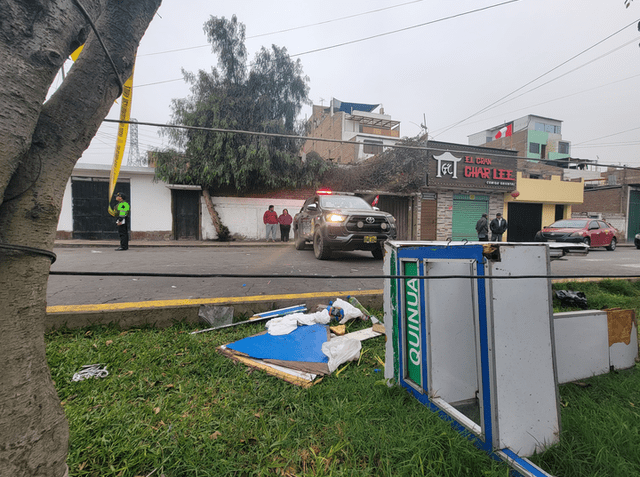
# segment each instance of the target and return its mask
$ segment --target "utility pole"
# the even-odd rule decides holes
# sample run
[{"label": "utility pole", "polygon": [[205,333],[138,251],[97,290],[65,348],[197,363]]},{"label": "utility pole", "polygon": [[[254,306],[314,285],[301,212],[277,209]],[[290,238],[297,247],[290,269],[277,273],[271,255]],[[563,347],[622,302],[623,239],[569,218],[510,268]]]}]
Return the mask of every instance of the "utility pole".
[{"label": "utility pole", "polygon": [[146,165],[146,161],[143,161],[141,157],[139,152],[138,139],[138,127],[137,120],[133,118],[130,118],[131,123],[129,127],[129,153],[127,163],[128,166],[136,166],[141,167]]}]

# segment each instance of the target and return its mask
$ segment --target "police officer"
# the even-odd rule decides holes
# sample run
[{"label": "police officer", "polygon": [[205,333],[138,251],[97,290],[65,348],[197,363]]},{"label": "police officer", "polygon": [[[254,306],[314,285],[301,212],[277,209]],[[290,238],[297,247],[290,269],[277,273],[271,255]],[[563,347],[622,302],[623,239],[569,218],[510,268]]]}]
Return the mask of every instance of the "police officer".
[{"label": "police officer", "polygon": [[116,223],[120,239],[120,247],[115,250],[119,251],[124,250],[128,250],[129,235],[128,228],[129,227],[128,223],[129,219],[130,205],[126,200],[126,196],[122,193],[118,193],[116,197],[118,204],[116,208]]}]

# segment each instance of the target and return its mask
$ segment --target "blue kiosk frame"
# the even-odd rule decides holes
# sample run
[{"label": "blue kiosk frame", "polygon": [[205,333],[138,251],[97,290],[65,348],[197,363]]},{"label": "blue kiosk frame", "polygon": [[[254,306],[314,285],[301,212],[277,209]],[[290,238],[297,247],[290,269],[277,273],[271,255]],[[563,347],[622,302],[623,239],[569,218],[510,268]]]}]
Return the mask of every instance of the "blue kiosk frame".
[{"label": "blue kiosk frame", "polygon": [[[531,338],[520,342],[525,359],[529,348],[538,347],[537,339],[543,342],[542,353],[548,352],[538,376],[520,377],[531,381],[532,392],[541,393],[544,406],[533,410],[533,416],[524,416],[519,428],[501,419],[501,409],[507,409],[506,415],[513,421],[509,408],[517,405],[505,389],[513,383],[516,375],[500,363],[512,358],[496,350],[512,331],[518,329],[518,316],[505,316],[500,305],[505,284],[494,286],[492,278],[513,274],[514,269],[521,268],[523,272],[537,266],[537,273],[547,274],[549,263],[548,248],[542,245],[527,247],[520,244],[502,244],[495,246],[497,260],[486,259],[483,243],[387,242],[385,258],[385,274],[399,276],[385,284],[385,317],[388,337],[386,355],[385,376],[397,382],[428,408],[451,422],[453,427],[494,458],[508,463],[512,468],[512,474],[527,477],[551,476],[519,454],[521,450],[530,455],[557,441],[560,429],[557,383],[553,354],[553,332],[550,306],[542,302],[550,299],[550,281],[510,280],[512,287],[544,294]],[[475,412],[463,413],[457,401],[475,402]],[[512,437],[525,433],[535,441],[533,453],[527,441]],[[544,426],[535,428],[526,419],[538,420],[544,414]],[[532,320],[524,310],[522,320]],[[517,394],[519,385],[515,383],[513,392]],[[510,321],[507,326],[501,326],[505,319]]]}]

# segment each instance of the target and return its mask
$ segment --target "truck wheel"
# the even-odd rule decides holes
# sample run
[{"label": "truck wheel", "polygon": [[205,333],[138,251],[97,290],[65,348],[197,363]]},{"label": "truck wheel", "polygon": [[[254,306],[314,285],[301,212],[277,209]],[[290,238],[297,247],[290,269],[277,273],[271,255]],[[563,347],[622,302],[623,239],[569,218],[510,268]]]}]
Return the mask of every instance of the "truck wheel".
[{"label": "truck wheel", "polygon": [[384,256],[384,252],[381,246],[379,246],[377,247],[371,251],[374,259],[379,260],[383,259]]},{"label": "truck wheel", "polygon": [[327,247],[325,242],[320,232],[316,232],[313,244],[314,248],[314,252],[316,259],[321,260],[325,260],[329,258],[331,254],[331,250]]},{"label": "truck wheel", "polygon": [[303,250],[305,246],[305,240],[301,237],[300,236],[297,229],[295,230],[294,231],[294,236],[295,246],[296,250]]}]

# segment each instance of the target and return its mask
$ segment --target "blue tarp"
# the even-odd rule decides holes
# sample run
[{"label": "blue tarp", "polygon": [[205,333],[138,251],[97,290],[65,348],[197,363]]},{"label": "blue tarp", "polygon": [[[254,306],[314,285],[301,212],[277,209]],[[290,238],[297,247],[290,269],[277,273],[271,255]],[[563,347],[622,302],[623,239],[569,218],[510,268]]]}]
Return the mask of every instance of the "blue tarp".
[{"label": "blue tarp", "polygon": [[334,111],[342,111],[350,114],[354,111],[370,112],[374,109],[380,105],[378,104],[367,104],[361,103],[343,102],[333,98],[332,102]]},{"label": "blue tarp", "polygon": [[272,336],[267,333],[260,335],[246,338],[227,345],[227,348],[244,353],[255,359],[267,359],[324,363],[328,363],[328,357],[321,352],[322,344],[328,340],[327,325],[316,324],[308,326],[300,326],[292,332],[286,335]]}]

